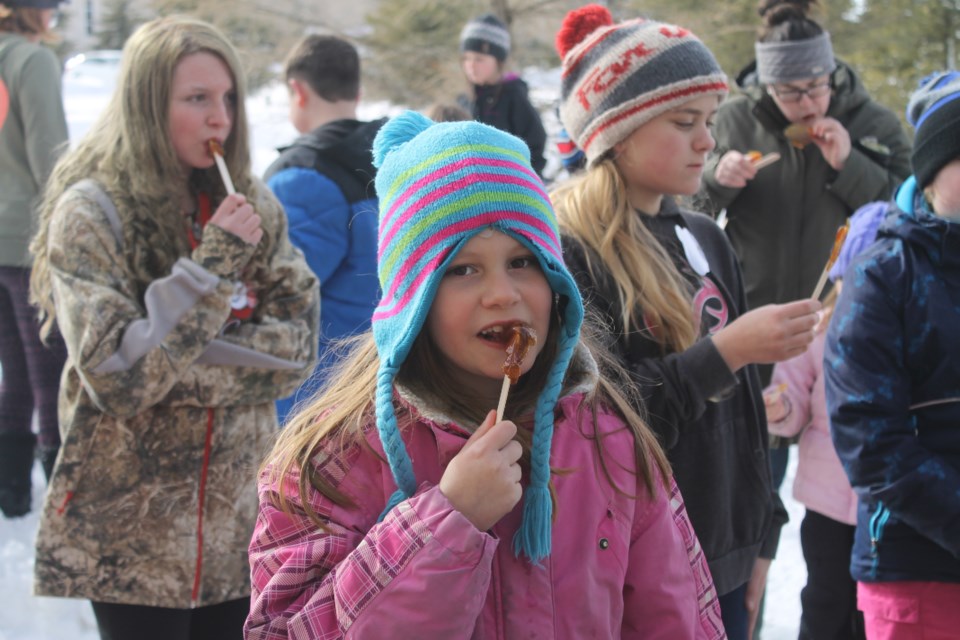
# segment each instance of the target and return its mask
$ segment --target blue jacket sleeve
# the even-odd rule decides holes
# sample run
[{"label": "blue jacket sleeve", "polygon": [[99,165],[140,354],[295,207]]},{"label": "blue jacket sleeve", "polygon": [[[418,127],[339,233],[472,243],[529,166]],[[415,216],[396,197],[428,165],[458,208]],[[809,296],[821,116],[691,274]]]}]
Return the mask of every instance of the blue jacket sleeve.
[{"label": "blue jacket sleeve", "polygon": [[960,556],[960,473],[934,451],[923,445],[918,434],[917,416],[910,412],[911,374],[904,357],[905,338],[901,309],[903,297],[889,283],[905,282],[906,277],[862,263],[850,270],[828,331],[824,365],[827,398],[833,441],[846,472],[860,499],[872,502],[882,501],[894,516],[956,556]]},{"label": "blue jacket sleeve", "polygon": [[268,184],[284,207],[289,223],[289,237],[292,244],[302,250],[309,266],[320,281],[321,289],[326,281],[337,269],[348,254],[350,241],[348,230],[350,218],[350,207],[339,188],[333,181],[310,168],[292,167],[278,172],[269,179]]}]

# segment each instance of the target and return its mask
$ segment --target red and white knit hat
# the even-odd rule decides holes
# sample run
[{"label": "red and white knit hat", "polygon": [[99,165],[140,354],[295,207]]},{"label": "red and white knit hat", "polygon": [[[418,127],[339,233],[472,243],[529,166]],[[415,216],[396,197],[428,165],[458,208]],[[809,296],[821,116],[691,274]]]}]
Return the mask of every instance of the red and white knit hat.
[{"label": "red and white knit hat", "polygon": [[560,118],[569,135],[585,153],[591,167],[614,146],[627,137],[642,124],[672,108],[703,95],[726,96],[728,89],[727,79],[711,52],[695,35],[681,27],[643,19],[634,19],[615,24],[608,8],[598,5],[588,5],[569,12],[556,36],[556,47],[562,59],[562,76]]}]

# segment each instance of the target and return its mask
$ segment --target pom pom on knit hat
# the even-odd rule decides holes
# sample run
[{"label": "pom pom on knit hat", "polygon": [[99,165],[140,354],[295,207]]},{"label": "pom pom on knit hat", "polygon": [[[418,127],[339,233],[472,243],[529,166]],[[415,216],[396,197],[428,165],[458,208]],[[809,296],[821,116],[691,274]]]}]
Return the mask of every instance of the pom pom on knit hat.
[{"label": "pom pom on knit hat", "polygon": [[943,166],[960,156],[960,81],[960,71],[946,71],[932,74],[921,80],[917,90],[912,94],[907,107],[907,119],[916,129],[911,161],[918,185],[922,189],[929,185]]},{"label": "pom pom on knit hat", "polygon": [[460,39],[460,52],[469,51],[493,55],[498,61],[503,62],[509,55],[511,48],[511,39],[509,31],[502,21],[492,14],[485,14],[467,23],[461,32]]},{"label": "pom pom on knit hat", "polygon": [[397,424],[393,402],[393,382],[423,326],[447,266],[466,242],[489,227],[513,237],[532,252],[553,292],[558,296],[559,325],[556,356],[535,406],[529,485],[524,491],[523,518],[514,541],[514,550],[536,563],[551,553],[552,504],[548,486],[554,411],[573,351],[578,341],[584,308],[575,282],[563,263],[557,219],[540,180],[530,164],[529,149],[521,139],[475,121],[435,123],[419,113],[408,111],[387,122],[379,131],[372,148],[378,169],[375,181],[380,210],[378,237],[378,273],[383,295],[372,317],[372,330],[380,358],[375,399],[378,432],[397,487],[381,517],[416,491],[418,481]]},{"label": "pom pom on knit hat", "polygon": [[597,163],[614,146],[647,121],[688,101],[707,95],[726,96],[728,89],[727,79],[713,55],[702,42],[687,29],[650,20],[636,19],[614,24],[607,8],[597,5],[588,5],[568,13],[556,37],[556,45],[562,60],[560,117],[573,142],[584,151],[591,166]]},{"label": "pom pom on knit hat", "polygon": [[830,280],[835,282],[843,276],[846,269],[856,256],[873,244],[876,238],[879,227],[882,221],[886,216],[889,209],[889,203],[884,201],[876,201],[864,205],[857,209],[851,217],[848,232],[837,258],[829,273]]}]

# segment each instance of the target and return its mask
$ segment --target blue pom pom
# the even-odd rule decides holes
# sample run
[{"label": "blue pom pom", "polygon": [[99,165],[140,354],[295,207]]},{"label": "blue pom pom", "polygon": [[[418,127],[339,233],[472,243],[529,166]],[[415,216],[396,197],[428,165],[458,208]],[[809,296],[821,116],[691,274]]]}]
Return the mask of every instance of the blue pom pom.
[{"label": "blue pom pom", "polygon": [[374,167],[380,168],[388,154],[398,149],[435,123],[419,112],[408,110],[388,121],[379,131],[375,138],[372,150]]}]

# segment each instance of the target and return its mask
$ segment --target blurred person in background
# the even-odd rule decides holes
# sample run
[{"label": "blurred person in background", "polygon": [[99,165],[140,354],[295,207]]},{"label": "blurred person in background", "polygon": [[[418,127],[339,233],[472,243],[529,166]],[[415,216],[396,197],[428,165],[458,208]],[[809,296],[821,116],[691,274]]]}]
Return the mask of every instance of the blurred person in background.
[{"label": "blurred person in background", "polygon": [[[45,184],[60,151],[65,147],[68,137],[61,92],[61,65],[54,52],[42,43],[56,40],[51,30],[60,0],[0,0],[0,368],[0,511],[9,518],[26,515],[31,505],[31,474],[37,449],[45,474],[49,479],[60,444],[57,409],[60,376],[67,353],[60,335],[52,332],[44,344],[40,340],[37,310],[28,303],[31,262],[28,247],[37,226],[37,206]],[[31,422],[36,413],[39,434],[33,434]]]}]

